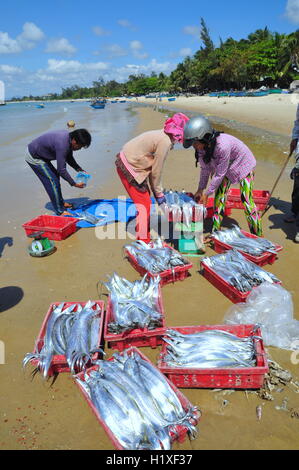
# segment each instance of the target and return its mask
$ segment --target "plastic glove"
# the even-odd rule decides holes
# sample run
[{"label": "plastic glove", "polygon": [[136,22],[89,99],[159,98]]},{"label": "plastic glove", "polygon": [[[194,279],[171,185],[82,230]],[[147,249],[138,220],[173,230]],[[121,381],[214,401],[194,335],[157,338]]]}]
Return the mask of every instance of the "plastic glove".
[{"label": "plastic glove", "polygon": [[166,203],[166,199],[165,196],[161,196],[163,197],[157,197],[156,200],[159,206],[164,203]]}]

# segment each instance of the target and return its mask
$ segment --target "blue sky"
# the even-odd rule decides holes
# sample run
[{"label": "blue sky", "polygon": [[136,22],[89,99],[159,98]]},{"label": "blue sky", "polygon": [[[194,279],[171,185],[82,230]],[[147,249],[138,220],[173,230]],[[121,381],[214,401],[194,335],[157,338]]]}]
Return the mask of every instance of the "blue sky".
[{"label": "blue sky", "polygon": [[43,94],[49,92],[60,92],[61,88],[77,84],[81,86],[91,86],[93,80],[103,77],[105,81],[113,79],[123,83],[130,74],[160,72],[169,74],[186,55],[192,55],[202,46],[199,37],[201,16],[205,20],[215,45],[219,45],[219,36],[224,40],[231,36],[235,39],[245,38],[257,29],[267,26],[270,30],[288,34],[299,28],[299,0],[252,0],[248,3],[237,0],[213,0],[188,0],[184,2],[177,0],[139,0],[115,1],[88,0],[84,1],[54,0],[47,2],[32,0],[12,0],[1,5],[0,24],[0,80],[4,81],[6,89],[6,97]]}]

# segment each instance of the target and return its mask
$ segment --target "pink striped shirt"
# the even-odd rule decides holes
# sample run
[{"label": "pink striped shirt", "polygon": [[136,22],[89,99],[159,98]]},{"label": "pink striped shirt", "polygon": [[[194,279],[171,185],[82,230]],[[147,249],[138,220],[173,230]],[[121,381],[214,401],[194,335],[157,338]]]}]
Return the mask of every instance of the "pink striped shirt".
[{"label": "pink striped shirt", "polygon": [[206,195],[210,195],[216,191],[226,176],[232,184],[238,183],[250,173],[256,167],[256,159],[250,150],[242,141],[231,135],[222,133],[217,138],[217,142],[215,148],[213,157],[208,165],[202,160],[205,154],[204,150],[197,152],[198,159],[201,169],[199,185],[199,189],[205,189],[208,183],[209,178],[211,175],[211,181],[206,191]]}]

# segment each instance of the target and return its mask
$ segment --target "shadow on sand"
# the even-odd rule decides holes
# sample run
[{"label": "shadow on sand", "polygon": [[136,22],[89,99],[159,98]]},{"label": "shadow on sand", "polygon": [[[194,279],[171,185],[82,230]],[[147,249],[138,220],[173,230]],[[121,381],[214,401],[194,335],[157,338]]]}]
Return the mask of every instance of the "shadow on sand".
[{"label": "shadow on sand", "polygon": [[4,248],[7,244],[7,246],[12,246],[13,244],[13,238],[11,237],[4,237],[0,238],[0,257],[1,257],[4,250]]},{"label": "shadow on sand", "polygon": [[6,286],[8,287],[0,288],[0,312],[3,312],[13,307],[19,303],[22,299],[24,295],[24,294],[23,290],[19,287],[15,286]]},{"label": "shadow on sand", "polygon": [[270,203],[273,207],[282,212],[275,214],[269,215],[268,219],[271,224],[268,229],[275,230],[279,229],[283,231],[286,235],[286,239],[293,240],[295,235],[297,231],[294,223],[288,223],[284,221],[285,217],[291,214],[291,202],[284,201],[277,198],[271,198]]}]

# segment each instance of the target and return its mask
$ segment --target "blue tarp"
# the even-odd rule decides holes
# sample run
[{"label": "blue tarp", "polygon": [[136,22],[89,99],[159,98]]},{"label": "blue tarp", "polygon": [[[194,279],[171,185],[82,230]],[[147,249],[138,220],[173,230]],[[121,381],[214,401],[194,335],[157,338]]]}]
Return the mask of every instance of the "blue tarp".
[{"label": "blue tarp", "polygon": [[[101,219],[99,221],[96,226],[101,226],[116,222],[128,222],[136,217],[136,210],[135,205],[131,198],[121,199],[115,198],[113,199],[101,199],[93,200],[85,204],[77,206],[76,209],[67,209],[74,217],[79,216],[85,212]],[[95,225],[84,220],[79,220],[76,227],[93,227]],[[152,198],[152,211],[155,207],[154,202],[154,198]]]}]

